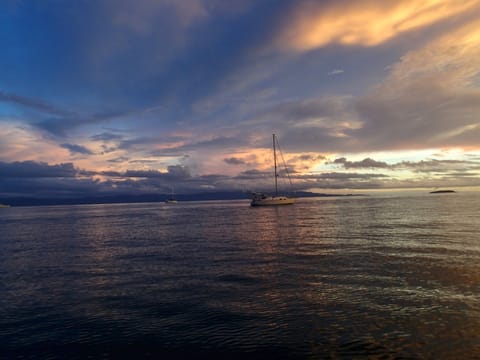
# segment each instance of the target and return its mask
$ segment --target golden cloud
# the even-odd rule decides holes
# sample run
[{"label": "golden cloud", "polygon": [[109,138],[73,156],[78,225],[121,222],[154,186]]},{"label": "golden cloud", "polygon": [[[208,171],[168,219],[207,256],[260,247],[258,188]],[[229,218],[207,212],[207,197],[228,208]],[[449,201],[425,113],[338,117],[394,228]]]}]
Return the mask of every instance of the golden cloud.
[{"label": "golden cloud", "polygon": [[378,45],[396,36],[401,33],[431,25],[446,18],[463,13],[479,5],[479,0],[405,0],[401,1],[355,1],[345,6],[344,3],[334,2],[329,7],[314,1],[305,2],[295,10],[292,16],[292,20],[285,24],[277,41],[277,46],[283,49],[298,51],[307,51],[333,43],[345,45],[372,46]]},{"label": "golden cloud", "polygon": [[375,134],[392,134],[390,146],[395,140],[397,148],[410,148],[416,144],[426,148],[447,147],[478,148],[478,136],[480,125],[476,115],[480,109],[480,90],[479,85],[480,67],[480,24],[476,19],[455,29],[451,28],[422,47],[408,52],[396,64],[392,65],[388,76],[359,101],[359,108],[367,124],[365,132],[369,132],[373,142],[378,138],[384,147],[384,137]]},{"label": "golden cloud", "polygon": [[477,88],[474,83],[476,77],[480,72],[478,65],[480,62],[480,25],[477,21],[473,21],[447,33],[434,40],[422,49],[411,51],[404,55],[399,63],[395,64],[392,68],[390,75],[381,86],[381,91],[385,93],[393,84],[394,92],[398,92],[400,85],[407,86],[413,81],[417,81],[422,77],[430,77],[433,82],[440,79],[446,88]]}]

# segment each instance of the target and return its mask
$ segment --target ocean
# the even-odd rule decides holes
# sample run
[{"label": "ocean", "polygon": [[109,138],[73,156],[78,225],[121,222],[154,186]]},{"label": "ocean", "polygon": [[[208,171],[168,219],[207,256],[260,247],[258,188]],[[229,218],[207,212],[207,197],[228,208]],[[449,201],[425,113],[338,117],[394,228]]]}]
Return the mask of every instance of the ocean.
[{"label": "ocean", "polygon": [[0,359],[66,359],[173,358],[245,359],[402,358],[461,359],[480,358],[480,193],[468,192],[434,194],[420,193],[397,193],[357,197],[305,198],[290,206],[250,208],[248,200],[199,202],[20,207],[0,208]]}]

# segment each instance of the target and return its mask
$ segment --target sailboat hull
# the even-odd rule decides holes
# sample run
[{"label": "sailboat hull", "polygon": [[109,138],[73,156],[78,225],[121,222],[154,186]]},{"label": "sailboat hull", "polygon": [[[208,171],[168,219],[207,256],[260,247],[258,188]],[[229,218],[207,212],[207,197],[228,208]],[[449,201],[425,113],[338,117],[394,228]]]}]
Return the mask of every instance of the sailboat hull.
[{"label": "sailboat hull", "polygon": [[283,196],[264,196],[262,197],[256,198],[254,197],[251,202],[251,206],[267,206],[286,205],[290,205],[295,203],[295,199]]},{"label": "sailboat hull", "polygon": [[290,205],[295,203],[295,198],[290,198],[286,196],[278,196],[278,187],[277,180],[278,176],[277,169],[276,143],[278,142],[276,139],[276,135],[272,134],[273,151],[274,167],[274,175],[275,191],[275,195],[266,195],[262,193],[252,193],[253,197],[251,202],[251,206],[259,206],[286,205]]}]

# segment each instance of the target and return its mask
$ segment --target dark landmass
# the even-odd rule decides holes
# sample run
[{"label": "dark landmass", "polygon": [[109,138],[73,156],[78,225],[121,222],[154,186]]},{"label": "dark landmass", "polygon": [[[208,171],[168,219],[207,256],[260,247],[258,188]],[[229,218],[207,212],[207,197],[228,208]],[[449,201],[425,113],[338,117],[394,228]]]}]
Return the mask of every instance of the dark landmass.
[{"label": "dark landmass", "polygon": [[430,194],[445,193],[454,193],[457,191],[451,190],[437,190],[435,191],[431,191]]},{"label": "dark landmass", "polygon": [[[172,196],[169,194],[153,194],[131,195],[125,194],[123,195],[99,196],[71,197],[72,198],[46,198],[22,197],[0,198],[0,203],[7,204],[11,206],[34,206],[57,205],[103,204],[132,203],[163,202]],[[223,200],[232,200],[251,199],[251,193],[247,192],[238,192],[233,191],[229,192],[209,192],[190,194],[178,194],[174,197],[180,202],[185,201],[200,201]],[[307,192],[297,192],[288,196],[297,197],[324,197],[347,196],[365,196],[362,194],[331,194]]]}]

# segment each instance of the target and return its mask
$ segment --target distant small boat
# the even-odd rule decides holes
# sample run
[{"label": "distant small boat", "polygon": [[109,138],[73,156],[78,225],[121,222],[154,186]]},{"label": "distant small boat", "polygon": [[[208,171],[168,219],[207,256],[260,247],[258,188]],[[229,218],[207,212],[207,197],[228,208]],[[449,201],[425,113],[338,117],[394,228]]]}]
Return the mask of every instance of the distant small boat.
[{"label": "distant small boat", "polygon": [[10,207],[10,205],[4,204],[0,204],[0,208],[6,208]]},{"label": "distant small boat", "polygon": [[430,194],[446,193],[454,193],[457,191],[451,190],[434,190],[436,191],[431,191]]},{"label": "distant small boat", "polygon": [[171,197],[169,199],[165,200],[165,203],[174,204],[178,203],[178,202],[175,198],[174,194],[174,190],[172,186],[172,188]]},{"label": "distant small boat", "polygon": [[275,191],[275,195],[268,195],[261,193],[253,193],[252,196],[251,206],[259,206],[282,205],[289,205],[295,203],[295,199],[285,196],[278,196],[278,186],[277,181],[278,177],[277,168],[276,145],[278,141],[275,134],[273,134],[273,146],[274,168]]}]

